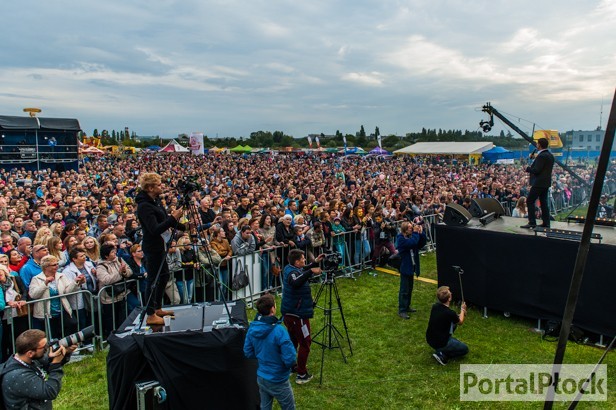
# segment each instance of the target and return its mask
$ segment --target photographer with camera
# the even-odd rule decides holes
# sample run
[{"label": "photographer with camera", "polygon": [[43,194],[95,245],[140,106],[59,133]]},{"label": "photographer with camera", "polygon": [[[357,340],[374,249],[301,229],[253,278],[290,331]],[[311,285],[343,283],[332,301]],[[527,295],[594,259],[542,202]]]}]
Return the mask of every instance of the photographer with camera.
[{"label": "photographer with camera", "polygon": [[49,347],[44,331],[34,329],[30,329],[19,335],[16,340],[16,354],[9,359],[2,367],[0,374],[2,381],[2,392],[5,409],[52,409],[52,400],[56,399],[60,391],[63,374],[63,365],[69,361],[71,353],[77,348],[77,344],[67,347],[59,345],[57,349],[48,351]]},{"label": "photographer with camera", "polygon": [[169,217],[158,200],[162,192],[162,183],[161,176],[155,173],[143,173],[140,179],[140,191],[136,198],[137,206],[137,216],[143,229],[143,239],[142,248],[145,254],[146,266],[148,273],[148,293],[152,291],[146,310],[147,316],[146,325],[164,325],[163,316],[172,315],[171,311],[161,310],[163,293],[169,278],[169,271],[166,260],[166,243],[170,237],[170,229],[174,228],[184,231],[186,226],[178,222],[184,212],[181,208],[175,209]]},{"label": "photographer with camera", "polygon": [[289,253],[289,264],[284,267],[283,274],[283,290],[281,311],[284,323],[288,330],[292,342],[298,353],[296,384],[303,384],[309,382],[312,378],[306,367],[311,344],[310,327],[310,320],[314,313],[314,307],[309,280],[312,276],[322,274],[318,264],[324,259],[324,254],[319,255],[312,264],[306,265],[306,258],[304,252],[298,249],[292,249]]},{"label": "photographer with camera", "polygon": [[414,280],[413,275],[419,276],[420,271],[419,260],[419,250],[425,245],[427,240],[422,224],[405,221],[401,225],[401,231],[397,237],[396,244],[400,259],[400,270],[399,307],[399,316],[407,321],[410,318],[408,313],[412,313],[417,311],[411,307],[411,297]]}]

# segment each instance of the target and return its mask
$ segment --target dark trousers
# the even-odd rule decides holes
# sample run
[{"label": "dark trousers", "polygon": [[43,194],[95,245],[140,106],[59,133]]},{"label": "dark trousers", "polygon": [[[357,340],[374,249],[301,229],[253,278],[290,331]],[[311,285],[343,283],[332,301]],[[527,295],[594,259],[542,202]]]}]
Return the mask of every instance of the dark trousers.
[{"label": "dark trousers", "polygon": [[102,313],[103,335],[105,340],[112,331],[118,329],[127,317],[126,306],[126,300],[121,300],[111,304],[102,304]]},{"label": "dark trousers", "polygon": [[[145,254],[146,258],[146,269],[148,273],[147,282],[147,293],[144,298],[149,301],[146,308],[147,315],[153,315],[157,309],[162,308],[162,300],[166,284],[169,280],[169,269],[166,260],[166,255],[164,251],[159,253],[149,253]],[[160,274],[157,274],[160,268]]]},{"label": "dark trousers", "polygon": [[[310,327],[310,323],[309,319],[302,319],[296,316],[287,314],[284,317],[283,321],[288,330],[290,338],[297,351],[297,374],[302,375],[307,373],[306,365],[310,351],[311,342]],[[301,327],[305,325],[307,328],[308,337],[305,337]]]},{"label": "dark trousers", "polygon": [[413,275],[405,275],[401,274],[400,277],[399,300],[399,313],[404,313],[408,312],[411,306],[411,299],[414,282]]},{"label": "dark trousers", "polygon": [[550,217],[548,203],[548,188],[531,187],[529,194],[526,201],[527,205],[528,213],[529,225],[536,225],[536,210],[535,203],[537,199],[539,199],[542,219],[544,225],[549,227],[550,223]]}]

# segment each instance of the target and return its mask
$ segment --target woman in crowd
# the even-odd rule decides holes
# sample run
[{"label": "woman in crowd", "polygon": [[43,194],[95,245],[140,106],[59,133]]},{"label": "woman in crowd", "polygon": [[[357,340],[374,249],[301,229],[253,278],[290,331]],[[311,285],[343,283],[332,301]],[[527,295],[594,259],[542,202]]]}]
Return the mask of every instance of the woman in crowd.
[{"label": "woman in crowd", "polygon": [[526,205],[526,197],[521,196],[518,200],[515,207],[512,212],[512,217],[521,218],[526,218],[528,217],[528,213]]},{"label": "woman in crowd", "polygon": [[[11,274],[4,265],[0,265],[0,286],[3,292],[0,296],[0,300],[3,298],[5,302],[5,308],[2,317],[2,339],[1,358],[7,358],[14,353],[13,348],[15,338],[28,328],[28,308],[26,305],[26,298],[27,298],[25,285],[19,276],[15,274]],[[12,324],[7,323],[9,318],[11,318]]]},{"label": "woman in crowd", "polygon": [[68,236],[74,235],[76,230],[77,226],[76,224],[71,222],[66,224],[61,234],[60,238],[61,238],[64,243],[65,238]]},{"label": "woman in crowd", "polygon": [[[81,278],[78,280],[73,280],[69,278],[62,273],[57,271],[58,267],[58,259],[52,255],[42,257],[40,265],[43,271],[32,278],[29,289],[30,298],[34,300],[41,299],[48,299],[44,301],[35,303],[33,307],[32,319],[33,327],[41,330],[45,330],[45,321],[49,318],[50,333],[53,338],[58,338],[75,332],[77,328],[77,323],[73,315],[73,311],[69,302],[65,297],[55,297],[57,296],[73,292],[78,291],[85,278]],[[51,296],[56,298],[48,300]]]},{"label": "woman in crowd", "polygon": [[[80,283],[81,290],[87,290],[94,296],[97,291],[97,272],[93,263],[88,261],[85,250],[82,246],[74,246],[68,253],[70,263],[64,268],[62,272],[66,277]],[[83,294],[73,295],[68,297],[73,312],[76,312],[79,329],[83,329],[93,322],[91,317],[88,317],[88,312],[90,300]]]},{"label": "woman in crowd", "polygon": [[107,287],[99,293],[100,301],[102,305],[103,338],[105,338],[125,320],[127,313],[126,297],[128,293],[127,285],[123,282],[132,273],[124,261],[117,257],[116,246],[110,243],[105,243],[100,248],[101,259],[96,268],[100,288]]},{"label": "woman in crowd", "polygon": [[64,229],[64,228],[62,224],[58,222],[53,222],[49,227],[53,235],[58,237],[59,239]]},{"label": "woman in crowd", "polygon": [[194,290],[194,278],[195,272],[199,267],[199,263],[196,257],[194,250],[191,245],[191,239],[185,235],[178,239],[177,244],[181,254],[181,261],[182,271],[179,276],[176,276],[176,282],[180,296],[181,302],[183,304],[188,304],[192,303]]},{"label": "woman in crowd", "polygon": [[139,290],[140,293],[131,291],[127,298],[128,308],[129,312],[133,310],[136,307],[142,305],[145,300],[139,300],[139,294],[143,298],[147,297],[146,293],[147,283],[146,279],[147,277],[147,273],[144,258],[144,254],[140,244],[135,244],[130,249],[130,253],[131,257],[126,261],[132,273],[129,279],[137,279],[137,285],[130,288],[132,289]]},{"label": "woman in crowd", "polygon": [[33,246],[40,245],[46,245],[50,237],[54,236],[49,228],[50,227],[42,227],[37,230],[37,232],[35,238],[33,241]]},{"label": "woman in crowd", "polygon": [[125,233],[130,242],[134,244],[140,243],[142,239],[142,235],[140,229],[139,223],[137,219],[126,220]]},{"label": "woman in crowd", "polygon": [[68,257],[68,253],[63,251],[64,245],[58,236],[53,236],[48,239],[47,246],[50,255],[54,256],[58,259],[59,265],[58,270],[62,271],[69,262]]},{"label": "woman in crowd", "polygon": [[26,258],[21,255],[17,249],[13,249],[8,252],[9,269],[14,272],[19,272],[19,271],[24,264],[28,261],[28,260],[27,256]]},{"label": "woman in crowd", "polygon": [[83,244],[86,254],[87,258],[90,262],[95,263],[100,259],[100,253],[99,249],[100,247],[98,241],[94,238],[89,236],[84,239]]},{"label": "woman in crowd", "polygon": [[215,226],[210,229],[211,235],[210,243],[212,247],[218,254],[222,258],[222,262],[220,264],[219,279],[223,289],[223,292],[228,293],[229,285],[229,272],[228,259],[230,259],[232,255],[232,249],[229,242],[226,238],[226,232],[221,227]]}]

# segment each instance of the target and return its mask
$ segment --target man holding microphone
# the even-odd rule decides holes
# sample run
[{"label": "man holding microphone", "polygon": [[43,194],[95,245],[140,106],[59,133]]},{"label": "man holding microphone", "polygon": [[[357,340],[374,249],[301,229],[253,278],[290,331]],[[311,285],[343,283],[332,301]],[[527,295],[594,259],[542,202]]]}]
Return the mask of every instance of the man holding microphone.
[{"label": "man holding microphone", "polygon": [[143,173],[140,178],[140,186],[141,190],[136,197],[138,219],[143,230],[143,237],[142,248],[145,257],[146,269],[149,274],[147,278],[148,284],[148,303],[146,309],[146,325],[164,325],[163,316],[173,315],[172,311],[161,310],[163,293],[169,278],[169,271],[166,259],[166,246],[171,236],[171,228],[185,230],[185,226],[178,222],[183,212],[182,208],[175,209],[169,217],[158,200],[162,192],[162,185],[161,176],[155,173]]}]

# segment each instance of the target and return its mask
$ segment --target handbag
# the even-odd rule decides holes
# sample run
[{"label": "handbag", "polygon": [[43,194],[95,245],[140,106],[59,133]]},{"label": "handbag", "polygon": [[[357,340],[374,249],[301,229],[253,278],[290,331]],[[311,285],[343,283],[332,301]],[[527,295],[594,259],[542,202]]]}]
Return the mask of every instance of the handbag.
[{"label": "handbag", "polygon": [[[16,317],[21,317],[28,316],[28,305],[23,305],[23,306],[16,308]],[[22,298],[21,294],[17,294],[13,300],[17,302],[22,300]]]},{"label": "handbag", "polygon": [[246,287],[249,283],[249,279],[244,267],[244,264],[238,258],[237,262],[235,272],[232,279],[231,287],[233,291],[237,291]]},{"label": "handbag", "polygon": [[127,284],[125,279],[123,279],[113,284],[109,287],[105,287],[105,291],[108,297],[116,297],[122,293],[127,291]]},{"label": "handbag", "polygon": [[272,264],[271,267],[271,271],[272,275],[276,277],[280,276],[281,270],[281,268],[278,259],[276,258]]}]

